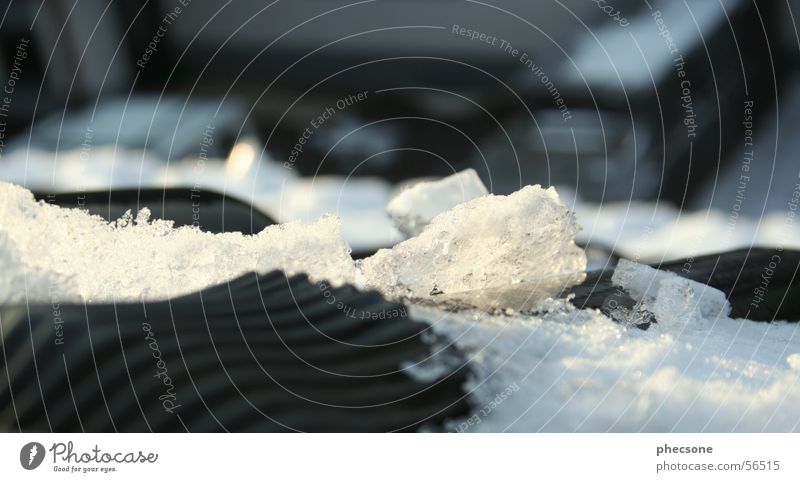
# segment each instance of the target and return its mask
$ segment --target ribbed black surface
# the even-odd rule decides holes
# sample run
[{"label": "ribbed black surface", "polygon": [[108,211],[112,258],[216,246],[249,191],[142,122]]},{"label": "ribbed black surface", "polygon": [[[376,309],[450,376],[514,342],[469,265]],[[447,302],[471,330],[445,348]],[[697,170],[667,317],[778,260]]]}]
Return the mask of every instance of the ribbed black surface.
[{"label": "ribbed black surface", "polygon": [[[63,329],[63,344],[56,344],[54,308],[49,305],[1,309],[3,337],[0,377],[0,421],[8,429],[28,431],[340,431],[415,430],[422,426],[435,427],[447,418],[465,414],[468,409],[463,388],[467,370],[456,350],[432,333],[429,325],[408,319],[403,305],[388,302],[376,293],[361,293],[350,287],[328,290],[300,275],[287,279],[280,271],[258,276],[250,273],[228,283],[170,301],[127,304],[58,307]],[[405,363],[423,360],[444,368],[443,358],[452,362],[433,380],[420,381],[404,369]],[[169,384],[158,372],[169,375]]]}]

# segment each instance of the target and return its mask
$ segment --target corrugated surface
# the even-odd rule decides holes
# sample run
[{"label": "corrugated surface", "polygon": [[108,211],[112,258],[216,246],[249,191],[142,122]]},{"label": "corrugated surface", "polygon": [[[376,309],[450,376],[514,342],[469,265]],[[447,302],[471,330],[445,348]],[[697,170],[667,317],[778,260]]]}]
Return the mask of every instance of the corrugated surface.
[{"label": "corrugated surface", "polygon": [[[113,305],[8,307],[0,310],[3,332],[0,380],[0,421],[6,430],[41,431],[388,431],[436,427],[447,418],[465,414],[468,408],[463,388],[468,369],[454,348],[432,333],[429,325],[408,319],[403,305],[388,302],[376,293],[359,293],[353,288],[327,289],[299,275],[288,279],[281,272],[263,275],[247,274],[234,281],[171,301]],[[436,357],[430,364],[440,366],[447,359],[450,365],[427,382],[404,369],[405,363],[429,359],[434,352]]]}]

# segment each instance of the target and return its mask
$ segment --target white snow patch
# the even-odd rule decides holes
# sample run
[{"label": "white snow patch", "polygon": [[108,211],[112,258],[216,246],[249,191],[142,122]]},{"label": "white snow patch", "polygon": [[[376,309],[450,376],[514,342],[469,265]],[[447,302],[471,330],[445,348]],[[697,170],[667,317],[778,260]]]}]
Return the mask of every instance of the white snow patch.
[{"label": "white snow patch", "polygon": [[549,310],[535,315],[490,315],[480,311],[449,312],[430,307],[412,306],[410,315],[431,322],[435,331],[450,337],[469,360],[474,374],[468,384],[474,409],[469,417],[451,422],[450,429],[460,431],[498,432],[503,431],[597,432],[740,431],[800,431],[800,373],[798,324],[785,322],[763,323],[723,318],[696,326],[655,325],[649,331],[630,330],[593,310],[579,310],[567,304],[552,303]]},{"label": "white snow patch", "polygon": [[412,237],[420,234],[426,225],[437,215],[465,202],[487,195],[488,191],[474,169],[467,169],[436,181],[420,182],[402,191],[390,201],[385,210],[390,216],[398,229],[408,237]]},{"label": "white snow patch", "polygon": [[57,299],[62,302],[73,301],[99,302],[171,298],[230,280],[248,271],[265,272],[279,268],[289,274],[308,273],[313,279],[325,279],[336,284],[354,281],[355,269],[348,247],[341,237],[339,220],[334,216],[324,216],[312,225],[294,222],[268,227],[256,235],[246,236],[239,233],[211,234],[192,227],[173,228],[171,221],[149,220],[149,210],[143,209],[135,218],[129,214],[112,224],[78,209],[66,209],[35,200],[30,192],[21,187],[0,183],[0,266],[4,271],[0,285],[0,304]]}]

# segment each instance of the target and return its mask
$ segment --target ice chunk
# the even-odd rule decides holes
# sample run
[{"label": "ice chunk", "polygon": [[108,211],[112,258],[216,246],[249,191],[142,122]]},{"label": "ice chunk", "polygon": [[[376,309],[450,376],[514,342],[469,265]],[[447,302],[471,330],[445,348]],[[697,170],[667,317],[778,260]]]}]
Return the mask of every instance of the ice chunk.
[{"label": "ice chunk", "polygon": [[418,235],[431,220],[437,215],[452,208],[457,205],[488,194],[487,190],[475,170],[470,168],[436,181],[422,182],[402,191],[389,202],[385,209],[398,229],[409,238]]},{"label": "ice chunk", "polygon": [[289,274],[307,273],[315,280],[325,279],[335,284],[354,281],[354,267],[349,248],[341,238],[339,222],[335,216],[324,216],[313,224],[294,222],[272,226],[253,236],[236,233],[213,234],[191,227],[173,228],[172,221],[150,220],[148,210],[142,210],[135,217],[128,213],[116,222],[108,223],[101,218],[76,209],[67,209],[34,200],[30,191],[0,182],[0,265],[3,281],[0,285],[0,304],[20,302],[26,296],[29,301],[76,301],[101,302],[115,300],[164,299],[188,293],[232,279],[248,271],[264,272],[279,268]]},{"label": "ice chunk", "polygon": [[628,291],[632,298],[642,303],[643,307],[654,314],[659,324],[679,325],[706,319],[715,319],[719,317],[726,317],[730,314],[731,308],[724,293],[717,289],[707,285],[683,278],[673,273],[660,270],[621,258],[612,277],[612,282]]},{"label": "ice chunk", "polygon": [[565,288],[583,280],[586,261],[584,251],[573,242],[580,227],[575,224],[572,213],[562,204],[553,188],[543,189],[537,185],[527,187],[508,196],[487,195],[457,206],[435,217],[420,235],[403,242],[391,249],[385,249],[362,261],[360,267],[366,284],[396,298],[424,299],[433,296],[451,296],[461,294],[475,306],[488,307],[496,296],[491,293],[499,293],[510,288],[526,290],[531,300],[555,295]]},{"label": "ice chunk", "polygon": [[405,238],[397,231],[383,209],[390,197],[390,186],[381,179],[366,177],[321,176],[310,178],[299,179],[285,185],[272,204],[280,208],[269,210],[269,203],[258,202],[276,218],[284,222],[298,220],[310,222],[327,213],[334,213],[342,220],[342,235],[355,252],[373,252],[379,248],[393,245]]}]

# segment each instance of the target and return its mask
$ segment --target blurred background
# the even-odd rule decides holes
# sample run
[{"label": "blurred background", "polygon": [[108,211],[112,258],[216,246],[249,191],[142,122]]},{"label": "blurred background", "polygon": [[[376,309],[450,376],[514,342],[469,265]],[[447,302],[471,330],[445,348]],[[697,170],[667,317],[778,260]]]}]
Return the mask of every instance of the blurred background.
[{"label": "blurred background", "polygon": [[[800,229],[794,219],[800,197],[800,140],[794,131],[800,123],[800,40],[796,27],[798,2],[739,0],[575,0],[543,1],[383,0],[347,1],[34,0],[1,2],[0,32],[0,180],[27,186],[40,198],[114,217],[124,208],[149,206],[156,216],[167,216],[166,202],[153,204],[152,192],[197,207],[220,194],[276,221],[311,220],[328,211],[341,216],[345,238],[359,257],[402,240],[383,211],[391,195],[411,183],[474,167],[493,194],[508,194],[527,184],[552,185],[576,212],[583,229],[579,241],[590,249],[592,263],[601,264],[610,254],[651,261],[756,245],[800,247]],[[196,209],[177,224],[210,225],[210,211]],[[231,219],[227,229],[244,230]],[[263,225],[249,220],[252,232]]]}]

